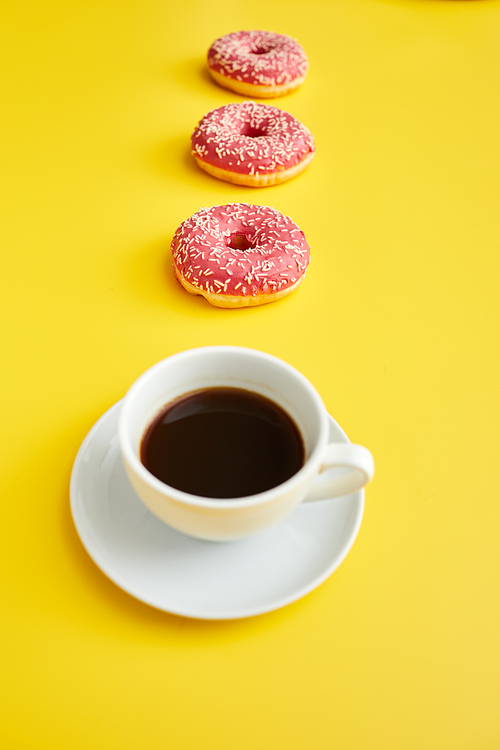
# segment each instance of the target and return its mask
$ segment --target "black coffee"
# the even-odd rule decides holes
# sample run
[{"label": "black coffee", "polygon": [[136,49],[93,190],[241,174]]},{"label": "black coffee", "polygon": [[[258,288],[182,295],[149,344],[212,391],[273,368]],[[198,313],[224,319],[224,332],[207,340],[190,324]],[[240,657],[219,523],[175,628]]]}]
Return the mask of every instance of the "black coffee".
[{"label": "black coffee", "polygon": [[291,418],[274,402],[255,393],[237,388],[216,387],[189,393],[168,404],[156,417],[145,432],[141,445],[140,458],[145,467],[160,480],[173,487],[195,495],[216,498],[234,498],[257,494],[278,485],[294,475],[304,463],[304,447],[300,433]]}]

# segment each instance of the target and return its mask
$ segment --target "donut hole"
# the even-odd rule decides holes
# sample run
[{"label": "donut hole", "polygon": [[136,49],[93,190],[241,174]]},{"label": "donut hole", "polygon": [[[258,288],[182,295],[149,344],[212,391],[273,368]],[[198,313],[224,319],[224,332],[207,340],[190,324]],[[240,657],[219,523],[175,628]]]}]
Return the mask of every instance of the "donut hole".
[{"label": "donut hole", "polygon": [[253,38],[255,39],[249,39],[247,44],[243,46],[246,47],[246,53],[252,56],[260,56],[268,54],[274,50],[277,46],[275,40],[271,39]]},{"label": "donut hole", "polygon": [[257,128],[253,127],[248,123],[244,123],[241,130],[240,134],[246,137],[254,138],[258,138],[266,136],[266,131],[263,127]]},{"label": "donut hole", "polygon": [[251,53],[257,55],[262,55],[267,53],[271,50],[263,45],[259,45],[251,49]]},{"label": "donut hole", "polygon": [[249,250],[253,248],[254,244],[245,234],[241,233],[234,233],[229,239],[228,245],[231,249],[238,250],[244,252]]}]

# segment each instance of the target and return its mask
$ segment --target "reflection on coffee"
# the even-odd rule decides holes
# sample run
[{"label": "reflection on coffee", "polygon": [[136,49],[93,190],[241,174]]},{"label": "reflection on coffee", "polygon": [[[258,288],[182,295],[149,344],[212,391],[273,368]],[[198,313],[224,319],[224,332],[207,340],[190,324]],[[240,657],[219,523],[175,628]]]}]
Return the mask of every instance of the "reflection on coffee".
[{"label": "reflection on coffee", "polygon": [[195,495],[214,498],[236,498],[257,494],[280,484],[295,474],[303,465],[305,457],[304,445],[298,428],[285,411],[274,402],[256,393],[237,388],[215,387],[189,393],[166,405],[150,424],[143,437],[140,452],[141,461],[150,472],[163,482],[175,488]]}]

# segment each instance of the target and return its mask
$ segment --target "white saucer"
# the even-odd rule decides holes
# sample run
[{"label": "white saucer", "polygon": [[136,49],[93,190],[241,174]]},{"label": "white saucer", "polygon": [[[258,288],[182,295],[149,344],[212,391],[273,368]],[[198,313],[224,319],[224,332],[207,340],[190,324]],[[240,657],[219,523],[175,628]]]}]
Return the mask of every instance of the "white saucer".
[{"label": "white saucer", "polygon": [[[253,616],[280,608],[304,596],[326,580],[341,563],[353,545],[361,524],[364,507],[364,490],[348,496],[299,506],[282,522],[250,538],[234,542],[214,543],[196,540],[175,531],[152,515],[132,489],[122,465],[116,433],[120,402],[102,416],[86,437],[75,459],[70,484],[71,510],[78,533],[88,553],[101,570],[117,585],[136,598],[158,609],[187,617],[205,619],[232,619]],[[336,441],[349,442],[343,430],[331,418],[331,434]]]}]

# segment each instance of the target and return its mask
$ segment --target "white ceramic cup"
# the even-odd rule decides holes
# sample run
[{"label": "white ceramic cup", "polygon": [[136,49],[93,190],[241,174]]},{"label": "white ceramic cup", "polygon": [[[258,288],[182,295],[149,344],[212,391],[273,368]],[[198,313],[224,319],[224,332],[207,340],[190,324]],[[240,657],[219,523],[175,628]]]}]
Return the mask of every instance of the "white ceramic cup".
[{"label": "white ceramic cup", "polygon": [[[369,450],[359,445],[329,442],[329,416],[318,392],[300,372],[282,360],[257,350],[231,346],[210,346],[185,351],[171,356],[153,366],[141,375],[128,391],[123,401],[118,428],[119,443],[126,470],[134,489],[145,504],[155,515],[172,527],[190,536],[213,541],[227,541],[251,535],[282,519],[300,503],[347,495],[357,491],[370,481],[374,473],[374,462]],[[145,431],[160,410],[179,396],[201,389],[218,386],[242,388],[267,397],[283,408],[294,421],[302,436],[305,448],[305,463],[299,471],[280,485],[252,496],[232,499],[217,499],[192,495],[167,485],[150,473],[140,461],[140,446]],[[349,470],[334,479],[318,481],[318,476],[325,470],[338,467]]]}]

